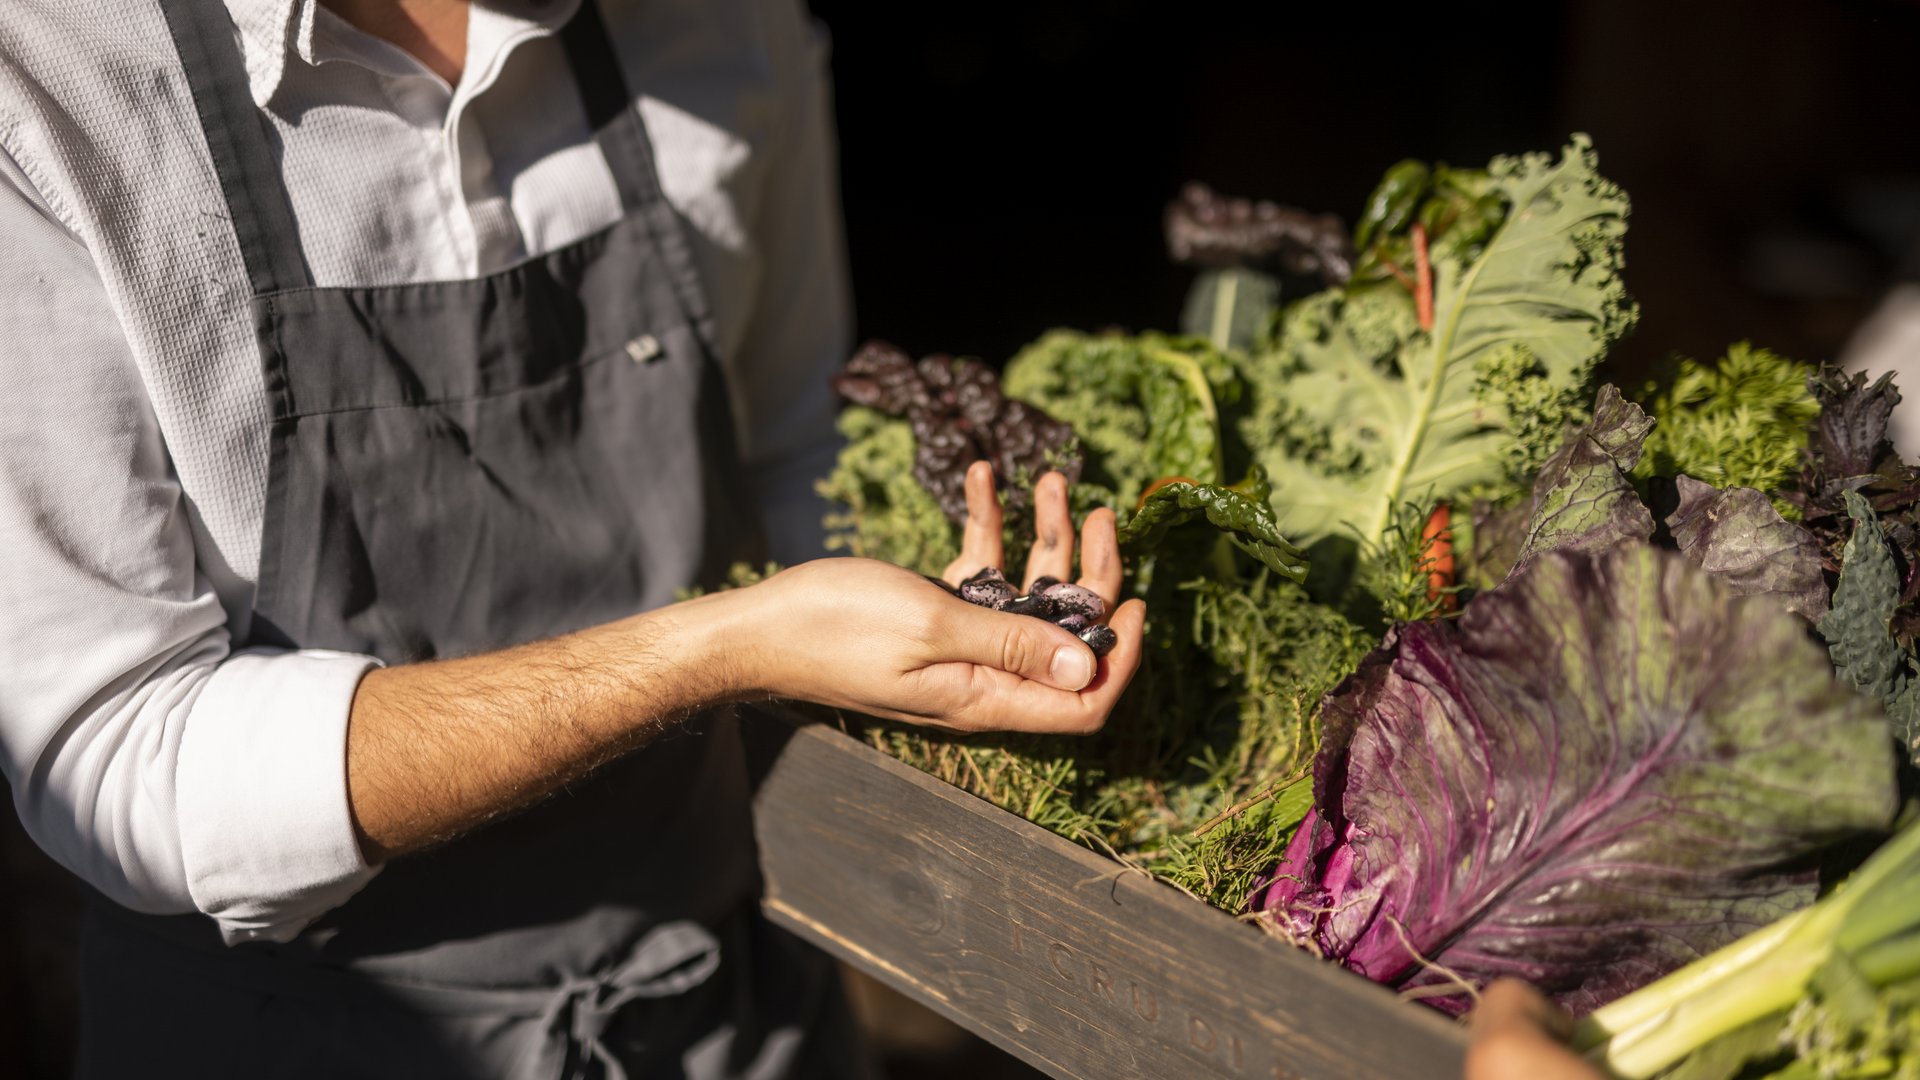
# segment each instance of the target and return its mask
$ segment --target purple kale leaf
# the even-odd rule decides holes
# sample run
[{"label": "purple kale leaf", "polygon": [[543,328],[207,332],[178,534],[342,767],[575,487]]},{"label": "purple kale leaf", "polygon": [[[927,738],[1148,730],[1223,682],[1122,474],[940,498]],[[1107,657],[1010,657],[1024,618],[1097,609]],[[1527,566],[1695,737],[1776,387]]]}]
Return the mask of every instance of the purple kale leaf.
[{"label": "purple kale leaf", "polygon": [[1842,686],[1801,621],[1770,603],[1739,597],[1679,555],[1640,544],[1597,553],[1553,552],[1472,602],[1457,621],[1403,624],[1326,703],[1313,810],[1254,904],[1285,937],[1349,968],[1456,1014],[1470,1006],[1469,991],[1505,974],[1528,979],[1576,1014],[1585,1013],[1812,900],[1815,882],[1808,868],[1826,845],[1887,826],[1895,808],[1894,761],[1878,705]]},{"label": "purple kale leaf", "polygon": [[1920,523],[1920,471],[1903,462],[1887,434],[1888,417],[1901,398],[1889,372],[1870,384],[1863,373],[1844,373],[1830,366],[1809,375],[1808,387],[1822,408],[1811,427],[1797,490],[1784,495],[1800,508],[1805,525],[1816,535],[1829,585],[1836,583],[1852,528],[1845,496],[1849,491],[1859,493],[1873,510],[1896,557],[1901,585],[1899,600],[1891,620],[1891,633],[1908,655],[1920,653]]},{"label": "purple kale leaf", "polygon": [[1015,513],[1028,508],[1028,486],[1048,469],[1061,471],[1071,484],[1078,481],[1081,465],[1071,427],[1029,404],[1003,396],[995,371],[977,361],[932,355],[916,363],[903,352],[885,343],[868,343],[832,378],[835,391],[848,400],[909,421],[916,441],[914,476],[935,497],[948,519],[958,524],[965,519],[964,477],[969,466],[978,459],[992,463],[1004,503]]},{"label": "purple kale leaf", "polygon": [[1311,213],[1266,201],[1224,196],[1201,183],[1189,183],[1167,208],[1164,222],[1169,255],[1178,263],[1210,268],[1278,269],[1290,274],[1317,275],[1329,285],[1343,284],[1352,272],[1353,250],[1345,226],[1336,215]]},{"label": "purple kale leaf", "polygon": [[1818,539],[1808,529],[1783,519],[1766,495],[1752,488],[1719,489],[1683,474],[1674,480],[1680,504],[1666,520],[1680,552],[1740,595],[1768,595],[1810,622],[1818,623],[1828,609],[1829,590],[1822,571]]}]

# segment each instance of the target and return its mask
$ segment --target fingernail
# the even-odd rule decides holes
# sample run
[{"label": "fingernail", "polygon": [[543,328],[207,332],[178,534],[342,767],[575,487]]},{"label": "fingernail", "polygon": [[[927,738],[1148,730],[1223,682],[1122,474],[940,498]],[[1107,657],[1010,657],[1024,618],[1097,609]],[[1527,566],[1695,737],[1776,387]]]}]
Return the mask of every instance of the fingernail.
[{"label": "fingernail", "polygon": [[1085,687],[1092,679],[1094,672],[1093,656],[1087,648],[1062,646],[1054,653],[1050,666],[1050,678],[1057,687],[1076,691]]}]

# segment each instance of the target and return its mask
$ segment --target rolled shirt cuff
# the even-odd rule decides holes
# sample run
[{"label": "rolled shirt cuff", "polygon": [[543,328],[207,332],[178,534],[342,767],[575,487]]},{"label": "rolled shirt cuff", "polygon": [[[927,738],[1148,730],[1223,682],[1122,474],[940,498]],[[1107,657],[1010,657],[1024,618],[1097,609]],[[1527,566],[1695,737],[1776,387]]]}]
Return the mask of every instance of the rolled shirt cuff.
[{"label": "rolled shirt cuff", "polygon": [[321,651],[239,653],[221,662],[196,701],[184,731],[177,764],[176,795],[182,854],[189,891],[197,909],[215,919],[228,944],[254,940],[287,941],[320,915],[346,901],[378,872],[361,854],[349,810],[346,765],[347,725],[357,682],[379,662],[371,657]]}]

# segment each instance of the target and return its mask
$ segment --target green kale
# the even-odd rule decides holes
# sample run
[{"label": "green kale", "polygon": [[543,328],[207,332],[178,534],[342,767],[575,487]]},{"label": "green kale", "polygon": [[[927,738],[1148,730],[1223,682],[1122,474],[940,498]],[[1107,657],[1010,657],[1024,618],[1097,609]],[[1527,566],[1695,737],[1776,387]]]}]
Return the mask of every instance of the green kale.
[{"label": "green kale", "polygon": [[[1415,302],[1426,272],[1405,287],[1395,280],[1368,282],[1358,269],[1350,286],[1307,297],[1283,312],[1269,353],[1246,364],[1255,403],[1240,431],[1273,480],[1280,528],[1301,543],[1344,534],[1364,550],[1378,546],[1396,507],[1407,501],[1451,500],[1478,495],[1514,498],[1582,405],[1591,371],[1606,349],[1632,326],[1638,314],[1619,281],[1627,201],[1621,190],[1598,174],[1589,140],[1578,135],[1557,163],[1542,155],[1495,159],[1483,175],[1450,171],[1447,197],[1417,211],[1458,234],[1430,237],[1431,306]],[[1430,236],[1426,221],[1414,221],[1415,239]],[[1461,225],[1470,210],[1481,224]]]},{"label": "green kale", "polygon": [[[1657,420],[1633,477],[1643,483],[1651,477],[1671,478],[1683,473],[1721,488],[1747,487],[1771,494],[1785,489],[1796,475],[1808,442],[1808,425],[1819,415],[1820,407],[1806,385],[1814,368],[1744,342],[1732,345],[1717,366],[1680,358],[1670,379],[1648,385],[1639,398]],[[1800,520],[1800,510],[1788,500],[1775,496],[1775,507],[1789,520]]]},{"label": "green kale", "polygon": [[914,477],[915,441],[910,424],[861,406],[849,406],[841,412],[837,427],[847,441],[831,473],[816,484],[817,492],[836,507],[825,517],[829,549],[856,556],[879,559],[929,574],[940,574],[958,553],[956,531],[937,501]]},{"label": "green kale", "polygon": [[1221,439],[1221,409],[1236,406],[1243,393],[1238,374],[1230,360],[1202,340],[1150,334],[1134,337],[1055,330],[1021,351],[1007,365],[1002,382],[1005,394],[1038,407],[1073,427],[1088,458],[1083,479],[1095,491],[1108,493],[1116,510],[1131,510],[1148,486],[1161,479],[1178,475],[1200,483],[1220,483],[1227,464]]}]

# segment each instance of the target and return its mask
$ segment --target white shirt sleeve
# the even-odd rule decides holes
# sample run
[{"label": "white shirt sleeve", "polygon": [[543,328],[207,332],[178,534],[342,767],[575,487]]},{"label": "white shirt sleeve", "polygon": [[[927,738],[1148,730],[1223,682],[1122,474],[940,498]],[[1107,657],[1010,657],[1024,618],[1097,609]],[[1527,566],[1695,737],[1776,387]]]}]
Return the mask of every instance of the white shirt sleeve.
[{"label": "white shirt sleeve", "polygon": [[848,358],[852,316],[842,231],[826,35],[795,0],[773,0],[759,5],[773,70],[778,117],[767,151],[766,182],[759,203],[751,209],[753,233],[763,264],[752,313],[730,370],[742,426],[742,453],[765,522],[770,556],[788,564],[824,555],[823,503],[813,484],[830,471],[840,444],[833,424],[837,409],[828,378]]},{"label": "white shirt sleeve", "polygon": [[315,652],[230,655],[226,613],[197,566],[188,502],[177,482],[140,376],[85,246],[44,208],[11,160],[0,154],[0,434],[0,760],[22,823],[42,848],[109,898],[134,910],[155,913],[205,912],[229,939],[286,939],[372,878],[355,840],[346,797],[345,728],[355,686],[375,660]]}]

